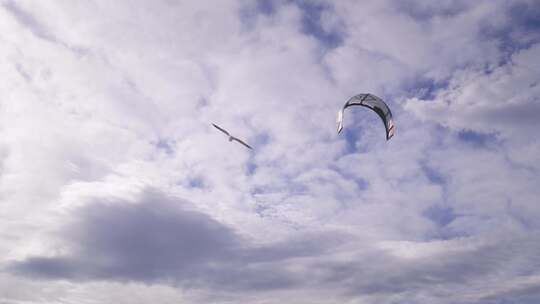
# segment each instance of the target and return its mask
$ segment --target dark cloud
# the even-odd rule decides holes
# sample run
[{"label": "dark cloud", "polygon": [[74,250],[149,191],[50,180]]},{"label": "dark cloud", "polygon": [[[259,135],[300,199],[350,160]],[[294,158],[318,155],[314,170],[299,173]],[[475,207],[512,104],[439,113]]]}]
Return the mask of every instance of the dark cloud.
[{"label": "dark cloud", "polygon": [[222,262],[227,261],[233,254],[234,248],[239,246],[239,239],[231,230],[201,213],[181,209],[180,202],[175,202],[154,193],[147,193],[141,203],[119,202],[97,202],[78,210],[72,216],[76,219],[61,232],[72,248],[72,252],[69,256],[48,258],[39,257],[31,258],[17,265],[16,269],[20,272],[50,278],[104,279],[152,281],[164,278],[183,278],[211,261]]},{"label": "dark cloud", "polygon": [[185,209],[185,202],[169,198],[155,192],[149,191],[136,203],[123,201],[95,202],[74,212],[72,222],[61,230],[61,235],[71,249],[69,254],[52,257],[33,257],[12,264],[9,269],[17,274],[45,279],[65,279],[77,281],[94,280],[135,281],[148,283],[161,282],[184,286],[213,286],[223,289],[245,289],[249,290],[287,288],[299,283],[297,277],[285,269],[284,264],[289,258],[318,255],[334,240],[320,236],[304,237],[268,246],[252,246],[228,227],[202,213]]}]

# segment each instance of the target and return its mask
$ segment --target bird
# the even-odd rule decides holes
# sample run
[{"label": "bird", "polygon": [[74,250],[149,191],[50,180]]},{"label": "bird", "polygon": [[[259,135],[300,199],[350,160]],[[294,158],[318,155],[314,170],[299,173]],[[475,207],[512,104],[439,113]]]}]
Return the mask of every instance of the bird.
[{"label": "bird", "polygon": [[231,135],[230,134],[229,132],[224,129],[213,123],[212,124],[215,128],[219,130],[228,136],[228,140],[230,141],[234,141],[233,140],[238,142],[249,149],[253,149],[252,147],[243,141]]}]

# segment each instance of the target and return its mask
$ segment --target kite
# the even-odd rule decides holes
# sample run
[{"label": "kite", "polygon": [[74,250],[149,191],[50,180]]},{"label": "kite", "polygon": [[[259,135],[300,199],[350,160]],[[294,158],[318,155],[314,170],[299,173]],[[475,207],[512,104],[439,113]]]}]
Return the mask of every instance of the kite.
[{"label": "kite", "polygon": [[372,110],[377,113],[382,120],[385,126],[386,132],[386,139],[389,140],[394,134],[394,126],[392,118],[392,114],[389,108],[385,102],[380,98],[372,94],[359,94],[349,99],[338,113],[337,122],[338,126],[337,130],[339,134],[343,128],[344,110],[351,106],[363,106],[368,108]]}]

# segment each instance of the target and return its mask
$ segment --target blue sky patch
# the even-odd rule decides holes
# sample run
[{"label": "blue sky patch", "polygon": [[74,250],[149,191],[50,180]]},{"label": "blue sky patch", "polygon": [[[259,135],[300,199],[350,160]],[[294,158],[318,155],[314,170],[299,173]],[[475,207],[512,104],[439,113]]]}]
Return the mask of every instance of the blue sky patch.
[{"label": "blue sky patch", "polygon": [[258,167],[253,160],[249,160],[246,165],[246,174],[249,175],[253,175],[257,169]]},{"label": "blue sky patch", "polygon": [[329,5],[325,4],[308,1],[291,1],[294,3],[302,10],[303,14],[301,22],[302,22],[302,32],[317,39],[324,47],[330,49],[335,48],[343,44],[344,40],[344,36],[342,32],[334,29],[330,31],[325,30],[321,24],[321,20],[323,12],[332,9]]},{"label": "blue sky patch", "polygon": [[402,85],[403,89],[406,93],[409,98],[414,97],[424,100],[431,100],[435,99],[437,92],[448,87],[449,82],[448,80],[440,81],[431,78],[425,77],[418,77],[406,82]]},{"label": "blue sky patch", "polygon": [[349,153],[355,153],[359,151],[357,144],[361,137],[361,131],[356,128],[350,128],[344,128],[342,132],[345,137],[346,141],[346,152]]},{"label": "blue sky patch", "polygon": [[454,210],[450,207],[445,207],[437,205],[433,205],[425,210],[423,213],[424,216],[436,224],[440,227],[443,227],[449,224],[458,217],[454,212]]},{"label": "blue sky patch", "polygon": [[407,0],[395,0],[393,4],[397,10],[401,13],[409,16],[416,20],[422,21],[429,20],[434,17],[449,17],[457,15],[466,10],[469,6],[469,1],[462,1],[464,0],[448,2],[437,1],[420,1],[422,2]]},{"label": "blue sky patch", "polygon": [[425,163],[426,162],[421,162],[420,165],[423,172],[430,182],[433,183],[441,185],[445,183],[445,177],[439,172]]},{"label": "blue sky patch", "polygon": [[205,183],[203,178],[201,177],[191,177],[193,178],[189,178],[188,182],[188,186],[191,188],[205,188]]},{"label": "blue sky patch", "polygon": [[167,155],[171,155],[174,153],[174,149],[173,144],[169,141],[165,139],[159,139],[157,143],[155,145],[158,149],[164,151]]},{"label": "blue sky patch", "polygon": [[269,15],[273,14],[276,10],[275,3],[276,5],[276,1],[272,0],[257,0],[256,3],[256,7],[258,11],[259,12],[265,15]]},{"label": "blue sky patch", "polygon": [[495,134],[481,133],[470,130],[463,130],[458,132],[457,136],[459,140],[475,147],[485,147],[489,144],[495,142],[497,139]]},{"label": "blue sky patch", "polygon": [[495,27],[491,24],[485,25],[480,32],[480,38],[487,40],[494,40],[498,42],[498,46],[502,53],[502,57],[499,63],[501,65],[506,64],[514,53],[520,50],[528,48],[534,44],[540,42],[540,3],[532,1],[528,3],[526,2],[515,3],[511,5],[509,9],[505,12],[509,22],[503,26],[499,27]]},{"label": "blue sky patch", "polygon": [[296,0],[283,1],[265,0],[257,0],[254,4],[243,7],[240,11],[240,18],[243,24],[248,28],[253,27],[256,21],[258,15],[270,16],[276,13],[280,4],[291,4],[296,6],[302,11],[301,24],[301,32],[316,39],[324,49],[332,49],[344,44],[344,33],[342,25],[337,26],[331,30],[325,29],[322,24],[322,17],[324,12],[333,11],[331,5],[319,2]]}]

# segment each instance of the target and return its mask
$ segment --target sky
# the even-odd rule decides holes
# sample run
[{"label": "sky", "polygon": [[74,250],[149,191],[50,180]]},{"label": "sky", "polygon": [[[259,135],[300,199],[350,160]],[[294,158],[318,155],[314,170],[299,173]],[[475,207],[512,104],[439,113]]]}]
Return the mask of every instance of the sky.
[{"label": "sky", "polygon": [[[0,304],[68,303],[282,303],[417,304],[432,303],[503,304],[540,302],[540,77],[540,3],[535,0],[426,1],[398,0],[330,1],[320,0],[124,1],[30,1],[0,0],[0,255]],[[394,114],[395,136],[386,142],[383,124],[375,113],[360,107],[346,110],[344,132],[336,134],[336,113],[350,97],[360,93],[372,93],[384,99]],[[229,140],[210,124],[216,123],[253,146],[253,151]]]}]

